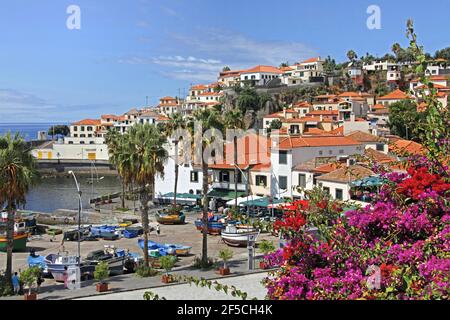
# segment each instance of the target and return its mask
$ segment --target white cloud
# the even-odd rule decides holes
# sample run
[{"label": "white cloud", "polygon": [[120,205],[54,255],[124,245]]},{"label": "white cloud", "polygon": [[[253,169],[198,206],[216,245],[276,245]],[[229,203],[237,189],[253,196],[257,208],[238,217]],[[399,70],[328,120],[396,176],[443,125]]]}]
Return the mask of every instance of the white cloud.
[{"label": "white cloud", "polygon": [[103,113],[111,112],[111,107],[118,107],[110,104],[104,104],[68,105],[52,102],[33,94],[27,93],[12,89],[4,89],[0,88],[0,108],[1,122],[44,122],[71,121],[86,117],[92,118]]},{"label": "white cloud", "polygon": [[210,29],[202,32],[191,34],[189,36],[183,35],[172,35],[175,39],[183,43],[186,47],[199,53],[220,56],[221,60],[226,61],[231,65],[237,65],[245,67],[252,67],[248,64],[260,64],[279,65],[281,62],[288,61],[292,63],[314,56],[317,51],[300,42],[290,41],[262,41],[250,38],[242,34],[216,29]]}]

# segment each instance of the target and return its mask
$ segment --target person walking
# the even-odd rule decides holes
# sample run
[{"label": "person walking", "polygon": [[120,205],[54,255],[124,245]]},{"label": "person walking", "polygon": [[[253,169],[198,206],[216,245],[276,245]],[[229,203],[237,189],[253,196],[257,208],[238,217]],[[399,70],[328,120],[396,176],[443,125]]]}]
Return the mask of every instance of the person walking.
[{"label": "person walking", "polygon": [[159,222],[156,226],[157,237],[158,236],[160,235],[160,227]]},{"label": "person walking", "polygon": [[20,283],[19,279],[18,274],[16,271],[12,277],[12,283],[15,295],[18,295],[20,290]]},{"label": "person walking", "polygon": [[66,290],[68,287],[68,267],[66,266],[64,266],[64,271],[63,275],[64,287]]}]

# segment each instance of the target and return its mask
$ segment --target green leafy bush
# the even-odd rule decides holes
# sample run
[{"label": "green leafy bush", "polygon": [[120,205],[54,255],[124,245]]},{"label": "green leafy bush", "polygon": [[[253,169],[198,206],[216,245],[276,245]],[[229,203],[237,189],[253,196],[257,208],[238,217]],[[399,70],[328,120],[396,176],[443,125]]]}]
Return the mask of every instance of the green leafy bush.
[{"label": "green leafy bush", "polygon": [[203,264],[201,257],[197,256],[194,259],[193,267],[196,269],[208,270],[216,266],[216,263],[212,257],[208,257],[207,259],[207,263],[205,264]]},{"label": "green leafy bush", "polygon": [[29,290],[29,294],[31,294],[31,291],[33,286],[37,281],[37,280],[40,275],[41,271],[39,266],[33,266],[21,272],[19,277],[21,282],[26,286],[27,286]]},{"label": "green leafy bush", "polygon": [[259,251],[265,255],[266,255],[276,250],[274,243],[272,241],[264,240],[258,245],[258,247]]},{"label": "green leafy bush", "polygon": [[109,276],[109,267],[107,262],[101,262],[97,264],[95,268],[94,275],[95,280],[99,281],[100,283],[104,283],[104,280],[108,278]]},{"label": "green leafy bush", "polygon": [[227,268],[227,263],[233,256],[233,251],[228,248],[226,248],[219,251],[219,258],[222,259],[223,263],[223,267],[226,268]]},{"label": "green leafy bush", "polygon": [[153,268],[149,266],[147,266],[143,263],[140,263],[137,267],[135,272],[137,276],[144,278],[156,276],[158,273],[158,271]]},{"label": "green leafy bush", "polygon": [[177,258],[174,256],[164,256],[160,258],[160,264],[161,268],[165,270],[167,275],[170,272],[175,265],[177,261]]}]

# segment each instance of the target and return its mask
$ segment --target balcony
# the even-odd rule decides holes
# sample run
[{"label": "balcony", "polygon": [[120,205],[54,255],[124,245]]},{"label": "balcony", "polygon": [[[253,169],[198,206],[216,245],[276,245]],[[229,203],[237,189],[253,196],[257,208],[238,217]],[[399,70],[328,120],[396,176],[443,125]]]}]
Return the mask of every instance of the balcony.
[{"label": "balcony", "polygon": [[[221,189],[234,190],[235,186],[235,184],[234,183],[224,182],[213,182],[212,184],[212,188],[215,189]],[[237,186],[238,191],[246,191],[246,185],[242,183],[238,183]]]}]

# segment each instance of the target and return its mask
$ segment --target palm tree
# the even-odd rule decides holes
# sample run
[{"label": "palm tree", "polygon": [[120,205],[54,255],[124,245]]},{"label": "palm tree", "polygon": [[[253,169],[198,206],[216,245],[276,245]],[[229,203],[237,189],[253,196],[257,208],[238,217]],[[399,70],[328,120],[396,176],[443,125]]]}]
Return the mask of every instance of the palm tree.
[{"label": "palm tree", "polygon": [[[176,133],[177,130],[185,128],[185,121],[180,113],[175,113],[170,115],[168,123],[166,123],[165,130],[167,137],[169,137]],[[178,152],[179,136],[178,134],[174,136],[175,154],[174,161],[175,159],[175,174],[174,193],[173,208],[176,209],[177,203],[177,194],[179,165],[178,162],[179,157]]]},{"label": "palm tree", "polygon": [[399,53],[400,53],[402,49],[399,43],[394,43],[391,48],[391,50],[395,55],[398,61],[399,57]]},{"label": "palm tree", "polygon": [[17,134],[12,138],[10,131],[4,136],[0,136],[0,208],[6,204],[7,214],[7,251],[6,278],[11,282],[12,272],[12,256],[14,237],[14,228],[15,210],[26,203],[26,195],[29,189],[36,181],[38,177],[35,161],[29,152],[29,148],[23,139]]},{"label": "palm tree", "polygon": [[141,212],[142,224],[144,231],[144,255],[145,265],[149,267],[148,246],[149,220],[148,214],[149,208],[149,202],[154,200],[155,175],[164,176],[164,164],[167,160],[168,154],[164,146],[167,141],[166,137],[162,135],[156,126],[152,124],[138,124],[131,127],[128,132],[124,135],[126,147],[126,151],[125,155],[129,160],[129,174],[130,180],[134,182],[139,188],[139,197],[141,205]]},{"label": "palm tree", "polygon": [[130,183],[129,168],[129,158],[125,149],[127,146],[125,142],[125,137],[116,130],[109,130],[106,135],[105,140],[108,147],[109,159],[110,163],[116,167],[119,176],[121,181],[122,187],[121,206],[125,209],[125,193],[126,187]]},{"label": "palm tree", "polygon": [[[203,225],[202,254],[202,265],[206,266],[208,261],[207,248],[208,220],[208,199],[207,195],[208,191],[208,164],[207,159],[205,159],[203,155],[204,151],[212,142],[211,140],[206,138],[204,134],[207,130],[221,130],[223,126],[219,113],[214,109],[207,109],[201,110],[194,111],[193,118],[188,124],[188,128],[190,131],[192,137],[195,138],[191,140],[196,142],[195,135],[200,135],[201,143],[201,162],[203,179],[202,180],[202,187],[203,197],[202,201],[203,205],[202,214]],[[202,130],[194,132],[194,121],[198,122],[202,126]]]},{"label": "palm tree", "polygon": [[347,53],[347,57],[349,60],[349,61],[353,62],[356,58],[357,60],[357,55],[355,51],[353,50],[349,50]]},{"label": "palm tree", "polygon": [[[224,123],[226,128],[234,130],[244,129],[245,126],[244,117],[241,111],[237,108],[235,108],[226,112],[224,116]],[[234,163],[234,177],[235,181],[234,185],[235,199],[235,209],[237,209],[237,178],[238,174],[237,159],[237,141],[238,137],[235,135],[233,138]]]}]

